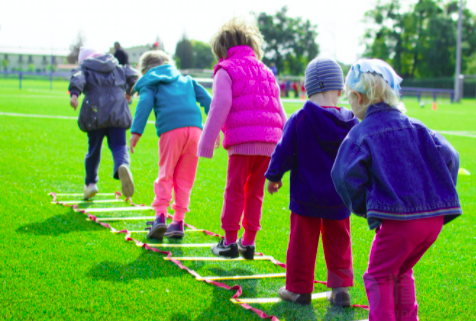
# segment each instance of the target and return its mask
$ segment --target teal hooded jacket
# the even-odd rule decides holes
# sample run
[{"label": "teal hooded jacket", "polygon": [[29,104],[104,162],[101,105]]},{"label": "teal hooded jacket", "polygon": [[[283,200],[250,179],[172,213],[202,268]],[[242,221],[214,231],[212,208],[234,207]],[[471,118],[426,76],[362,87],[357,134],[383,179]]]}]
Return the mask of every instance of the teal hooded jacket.
[{"label": "teal hooded jacket", "polygon": [[202,116],[200,108],[196,105],[198,101],[208,116],[211,102],[211,96],[205,89],[189,76],[182,76],[178,70],[172,65],[162,65],[151,69],[135,84],[135,90],[139,93],[140,97],[132,124],[131,133],[142,135],[151,112],[153,109],[156,117],[156,124],[157,134],[159,137],[164,133],[178,128],[189,127],[197,127],[203,129],[202,124]]}]

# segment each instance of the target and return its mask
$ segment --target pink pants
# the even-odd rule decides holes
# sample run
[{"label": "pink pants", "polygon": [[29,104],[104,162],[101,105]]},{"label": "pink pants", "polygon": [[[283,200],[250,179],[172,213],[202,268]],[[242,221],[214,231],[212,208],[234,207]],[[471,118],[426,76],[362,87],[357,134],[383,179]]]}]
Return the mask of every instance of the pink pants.
[{"label": "pink pants", "polygon": [[368,268],[364,275],[364,282],[370,306],[369,320],[380,321],[411,321],[418,320],[418,307],[416,299],[414,279],[412,269],[437,238],[443,226],[443,216],[431,218],[405,221],[383,220],[380,227],[377,231],[371,248]]},{"label": "pink pants", "polygon": [[194,127],[187,127],[171,130],[161,135],[159,142],[159,175],[154,184],[155,198],[151,206],[156,209],[156,213],[166,213],[172,199],[172,190],[174,190],[174,203],[171,208],[175,211],[174,218],[175,221],[183,221],[185,217],[185,213],[189,211],[190,196],[196,175],[198,160],[197,152],[199,139],[202,132],[200,128]]},{"label": "pink pants", "polygon": [[350,219],[338,220],[331,220],[319,218],[302,216],[291,212],[291,218],[290,239],[287,253],[286,264],[286,289],[294,293],[312,293],[314,289],[315,270],[316,258],[320,232],[322,233],[322,241],[324,250],[324,254],[328,272],[327,279],[327,287],[332,288],[353,286],[353,270],[351,244]]},{"label": "pink pants", "polygon": [[227,179],[224,196],[224,203],[221,217],[222,227],[225,231],[225,238],[228,243],[236,242],[238,232],[240,228],[240,221],[243,215],[242,224],[245,230],[243,237],[245,246],[254,243],[257,231],[261,229],[260,223],[265,181],[264,175],[268,167],[271,157],[255,155],[235,155],[229,157],[227,173]]}]

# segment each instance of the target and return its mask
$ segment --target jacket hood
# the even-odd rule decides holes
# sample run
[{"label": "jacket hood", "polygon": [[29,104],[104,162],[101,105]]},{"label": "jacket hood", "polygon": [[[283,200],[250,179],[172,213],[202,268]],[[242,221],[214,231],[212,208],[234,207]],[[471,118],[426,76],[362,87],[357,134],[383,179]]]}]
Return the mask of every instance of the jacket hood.
[{"label": "jacket hood", "polygon": [[97,57],[91,57],[84,60],[81,64],[81,66],[87,69],[88,69],[104,73],[112,72],[111,71],[118,66],[118,62],[117,60],[113,55],[109,54],[105,54]]},{"label": "jacket hood", "polygon": [[310,118],[312,127],[315,134],[318,139],[328,145],[340,145],[343,140],[347,135],[351,128],[358,124],[358,120],[350,110],[342,107],[338,110],[337,108],[324,108],[310,101],[307,101],[303,108],[306,115]]},{"label": "jacket hood", "polygon": [[138,91],[142,88],[146,86],[155,86],[161,83],[170,83],[177,80],[181,75],[177,68],[171,65],[166,64],[150,69],[143,77],[139,79],[135,86],[136,91]]}]

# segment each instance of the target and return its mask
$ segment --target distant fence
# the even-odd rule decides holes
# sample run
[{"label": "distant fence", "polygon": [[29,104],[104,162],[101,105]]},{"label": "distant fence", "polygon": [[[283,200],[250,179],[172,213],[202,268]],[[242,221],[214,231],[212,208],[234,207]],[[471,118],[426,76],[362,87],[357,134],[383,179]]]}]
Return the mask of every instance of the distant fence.
[{"label": "distant fence", "polygon": [[70,73],[62,72],[55,72],[51,73],[43,72],[33,72],[11,71],[0,71],[1,79],[18,79],[18,85],[19,89],[22,89],[24,80],[49,80],[51,90],[53,87],[53,82],[56,80],[68,80],[70,77]]},{"label": "distant fence", "polygon": [[[450,77],[440,77],[442,78],[422,79],[404,79],[401,85],[405,87],[422,88],[441,89],[454,90],[454,78]],[[462,89],[464,98],[476,98],[476,78],[470,78],[465,77],[463,83]]]},{"label": "distant fence", "polygon": [[453,103],[454,97],[454,90],[450,89],[425,88],[413,87],[402,87],[401,90],[401,95],[402,97],[409,96],[416,96],[419,102],[421,99],[422,95],[425,96],[429,95],[433,97],[433,101],[436,101],[438,97],[444,96],[448,97]]}]

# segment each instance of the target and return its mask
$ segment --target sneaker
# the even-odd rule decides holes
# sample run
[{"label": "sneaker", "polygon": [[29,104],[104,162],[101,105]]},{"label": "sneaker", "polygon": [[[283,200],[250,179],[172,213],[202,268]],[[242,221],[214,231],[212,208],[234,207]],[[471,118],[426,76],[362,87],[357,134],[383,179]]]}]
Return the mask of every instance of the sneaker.
[{"label": "sneaker", "polygon": [[84,200],[88,200],[96,195],[98,192],[99,191],[97,186],[95,183],[91,183],[86,186],[85,185],[84,192]]},{"label": "sneaker", "polygon": [[349,307],[351,304],[351,298],[350,296],[348,287],[340,287],[338,288],[332,288],[332,291],[330,296],[328,299],[331,304],[335,306],[345,307]]},{"label": "sneaker", "polygon": [[118,169],[118,175],[122,185],[122,192],[125,197],[132,197],[134,193],[134,185],[131,171],[130,170],[126,165],[121,165]]},{"label": "sneaker", "polygon": [[164,235],[165,237],[176,238],[183,238],[185,234],[184,233],[184,223],[183,221],[179,221],[179,222],[174,221],[168,226],[167,230]]},{"label": "sneaker", "polygon": [[147,236],[148,239],[163,239],[164,234],[167,230],[167,226],[165,214],[161,213],[153,222],[147,222],[147,225],[152,225],[150,229],[150,231]]},{"label": "sneaker", "polygon": [[249,245],[245,246],[242,244],[243,240],[243,238],[240,238],[237,242],[237,244],[239,252],[243,258],[250,260],[253,260],[254,258],[255,249],[255,245]]},{"label": "sneaker", "polygon": [[284,285],[284,287],[280,288],[279,293],[279,297],[284,301],[286,301],[296,303],[302,305],[307,305],[311,304],[311,293],[302,294],[294,293],[290,291],[287,290]]},{"label": "sneaker", "polygon": [[238,258],[239,256],[238,248],[236,243],[231,243],[226,246],[225,245],[225,241],[223,238],[218,244],[211,246],[211,250],[214,255],[223,257],[228,258]]}]

